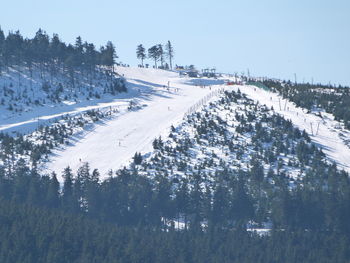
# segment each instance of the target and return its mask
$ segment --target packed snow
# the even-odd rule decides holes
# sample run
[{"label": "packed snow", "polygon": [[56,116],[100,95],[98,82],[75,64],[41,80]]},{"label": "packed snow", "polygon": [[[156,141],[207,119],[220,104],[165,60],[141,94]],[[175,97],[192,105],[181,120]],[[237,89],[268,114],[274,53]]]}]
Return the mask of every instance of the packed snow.
[{"label": "packed snow", "polygon": [[208,80],[209,86],[204,78],[200,85],[187,78],[181,78],[177,73],[163,70],[135,68],[118,67],[117,72],[126,78],[128,91],[131,88],[139,93],[133,100],[139,105],[143,106],[141,108],[124,112],[115,118],[107,121],[100,125],[96,125],[92,130],[88,131],[76,141],[74,145],[55,150],[46,167],[48,171],[52,171],[61,172],[65,167],[69,166],[74,170],[81,166],[84,162],[88,162],[92,168],[96,168],[100,171],[102,178],[107,176],[109,171],[118,169],[128,164],[136,152],[140,152],[144,154],[152,151],[152,142],[156,137],[167,135],[170,127],[182,121],[184,115],[191,110],[195,110],[205,98],[210,98],[222,89],[222,85],[211,85],[216,83],[223,84],[222,80]]}]

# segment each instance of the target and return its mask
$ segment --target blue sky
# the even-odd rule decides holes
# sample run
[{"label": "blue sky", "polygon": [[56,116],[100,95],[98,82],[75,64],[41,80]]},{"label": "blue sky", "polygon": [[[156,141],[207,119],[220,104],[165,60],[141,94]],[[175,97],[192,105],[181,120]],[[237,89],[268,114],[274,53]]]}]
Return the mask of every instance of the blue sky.
[{"label": "blue sky", "polygon": [[1,6],[0,25],[5,32],[19,29],[24,36],[32,37],[40,26],[50,35],[57,32],[65,42],[73,42],[79,34],[82,38],[99,46],[110,40],[115,44],[121,61],[135,66],[138,62],[135,55],[136,46],[141,43],[148,47],[171,40],[175,49],[175,64],[193,64],[200,68],[214,66],[220,71],[233,73],[250,71],[251,75],[294,79],[295,72],[299,81],[318,82],[350,85],[350,0],[247,0],[243,1],[229,0],[203,1],[195,0],[152,1],[130,0],[95,0],[62,0],[58,1],[38,0],[19,0],[17,1],[2,1]]}]

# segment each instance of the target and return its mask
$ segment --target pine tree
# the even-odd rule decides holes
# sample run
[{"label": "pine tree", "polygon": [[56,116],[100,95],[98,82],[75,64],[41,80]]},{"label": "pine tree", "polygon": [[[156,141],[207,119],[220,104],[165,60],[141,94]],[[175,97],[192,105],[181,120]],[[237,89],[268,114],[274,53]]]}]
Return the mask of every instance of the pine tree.
[{"label": "pine tree", "polygon": [[[43,200],[42,195],[39,182],[39,176],[37,175],[38,176],[32,177],[29,179],[23,178],[25,177],[21,178],[20,179],[22,185],[23,183],[22,188],[26,183],[25,187],[28,188],[28,192],[26,198],[26,200],[29,204],[39,206],[37,205],[41,205],[46,200]],[[26,191],[21,190],[25,193]],[[45,196],[45,195],[43,196],[44,198]],[[29,183],[29,187],[28,186]]]},{"label": "pine tree", "polygon": [[169,40],[165,46],[166,54],[166,55],[169,60],[170,69],[172,69],[172,63],[174,55],[174,50],[172,45],[170,41]]},{"label": "pine tree", "polygon": [[214,225],[226,226],[227,216],[227,212],[229,205],[229,198],[227,189],[223,184],[222,182],[219,182],[216,187],[214,192],[213,201],[213,207],[212,220]]},{"label": "pine tree", "polygon": [[137,58],[141,60],[141,64],[143,68],[144,65],[143,62],[146,57],[146,51],[142,44],[141,44],[137,46],[137,48],[136,52]]},{"label": "pine tree", "polygon": [[134,160],[134,164],[139,165],[142,163],[142,157],[141,153],[138,153],[136,152],[133,158]]},{"label": "pine tree", "polygon": [[161,63],[161,68],[164,68],[164,53],[163,46],[160,44],[158,44],[157,47],[157,51],[159,59]]},{"label": "pine tree", "polygon": [[81,166],[79,167],[77,172],[77,176],[74,182],[73,188],[75,197],[79,200],[80,204],[81,207],[85,207],[86,205],[85,201],[88,182],[90,181],[90,169],[89,164],[90,163],[86,162]]},{"label": "pine tree", "polygon": [[175,203],[176,207],[176,211],[178,219],[179,222],[182,214],[184,217],[185,228],[187,228],[187,215],[189,212],[189,206],[190,198],[189,194],[188,183],[186,179],[182,181],[176,192]]},{"label": "pine tree", "polygon": [[119,57],[117,56],[114,44],[110,41],[108,41],[105,48],[103,47],[102,46],[100,51],[101,53],[101,64],[110,67],[111,70],[114,74],[114,69],[115,59]]},{"label": "pine tree", "polygon": [[88,214],[92,217],[98,217],[100,213],[101,209],[100,191],[100,187],[99,180],[100,175],[97,169],[94,169],[89,180],[84,184],[86,184],[85,189],[86,187],[86,195],[85,193],[87,204],[87,208]]},{"label": "pine tree", "polygon": [[238,182],[236,184],[234,190],[233,188],[233,193],[232,200],[230,208],[231,215],[238,225],[243,226],[246,224],[249,219],[253,217],[254,213],[254,209],[253,204],[248,195],[242,178],[239,178]]},{"label": "pine tree", "polygon": [[156,45],[148,49],[148,57],[154,60],[155,66],[154,64],[155,68],[157,68],[157,62],[159,59],[159,53],[158,46]]},{"label": "pine tree", "polygon": [[76,65],[78,66],[82,66],[83,60],[83,45],[82,40],[80,36],[79,35],[76,39],[75,46],[74,46],[76,53],[75,51],[75,56],[74,56],[76,61]]},{"label": "pine tree", "polygon": [[41,77],[43,77],[43,71],[44,63],[48,55],[49,45],[49,37],[46,33],[46,32],[41,29],[39,29],[36,33],[36,34],[33,40],[33,43],[36,47],[36,49],[34,49],[34,54],[33,54],[40,66]]},{"label": "pine tree", "polygon": [[57,208],[59,205],[59,183],[57,179],[56,173],[53,172],[51,178],[49,187],[47,195],[47,205],[52,208]]},{"label": "pine tree", "polygon": [[100,178],[100,174],[98,170],[99,169],[94,169],[91,175],[90,181],[94,182],[95,183],[99,183]]},{"label": "pine tree", "polygon": [[3,61],[4,52],[5,36],[3,31],[0,26],[0,76],[2,75],[2,71]]},{"label": "pine tree", "polygon": [[64,182],[62,192],[62,206],[66,211],[73,212],[77,212],[78,210],[78,206],[77,201],[74,197],[73,190],[73,176],[71,168],[69,166],[64,169],[62,176],[64,178]]},{"label": "pine tree", "polygon": [[201,175],[199,171],[198,173],[193,175],[194,179],[193,184],[193,186],[190,193],[190,209],[189,207],[190,213],[190,218],[191,228],[197,230],[201,228],[201,223],[203,219],[203,193],[201,187]]}]

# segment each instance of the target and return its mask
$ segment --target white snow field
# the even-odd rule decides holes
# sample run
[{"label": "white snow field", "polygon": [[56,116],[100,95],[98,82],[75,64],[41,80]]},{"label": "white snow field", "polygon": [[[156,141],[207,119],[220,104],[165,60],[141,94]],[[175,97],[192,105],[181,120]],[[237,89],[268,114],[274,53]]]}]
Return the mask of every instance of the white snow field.
[{"label": "white snow field", "polygon": [[235,86],[234,89],[238,91],[238,88],[250,98],[258,102],[274,109],[276,113],[277,113],[292,121],[295,126],[302,130],[306,130],[314,143],[323,149],[323,151],[332,162],[334,161],[340,168],[350,173],[350,149],[349,145],[346,145],[346,140],[350,138],[350,132],[342,128],[340,123],[334,120],[333,115],[322,112],[321,117],[313,113],[306,113],[306,109],[298,108],[294,103],[284,99],[276,93],[275,93],[258,88],[254,86],[247,85],[245,86]]},{"label": "white snow field", "polygon": [[[102,179],[107,177],[110,170],[114,171],[128,164],[136,152],[140,152],[144,154],[152,151],[152,143],[155,138],[162,135],[167,135],[172,124],[175,125],[181,121],[188,110],[190,110],[199,101],[215,93],[224,86],[215,84],[223,84],[223,80],[202,80],[201,85],[209,84],[205,88],[198,86],[194,79],[186,78],[181,78],[177,73],[162,70],[138,68],[133,68],[117,67],[117,72],[126,78],[128,89],[140,94],[134,94],[133,100],[144,107],[134,111],[126,111],[111,120],[107,120],[100,124],[95,125],[93,129],[88,131],[82,136],[72,145],[54,151],[49,161],[46,165],[47,172],[53,171],[57,172],[60,177],[61,172],[65,167],[69,166],[75,171],[85,162],[89,163],[92,169],[97,168],[101,174]],[[169,90],[167,87],[169,82]]]}]

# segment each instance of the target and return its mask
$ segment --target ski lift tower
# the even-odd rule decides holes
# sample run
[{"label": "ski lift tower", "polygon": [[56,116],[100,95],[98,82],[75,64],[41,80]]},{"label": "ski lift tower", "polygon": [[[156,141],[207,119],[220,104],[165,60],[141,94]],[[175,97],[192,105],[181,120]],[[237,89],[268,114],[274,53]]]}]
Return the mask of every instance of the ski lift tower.
[{"label": "ski lift tower", "polygon": [[208,77],[210,76],[210,69],[208,68],[206,68],[202,70],[203,74],[202,72],[203,76]]},{"label": "ski lift tower", "polygon": [[215,67],[211,69],[211,77],[216,78],[216,68]]}]

